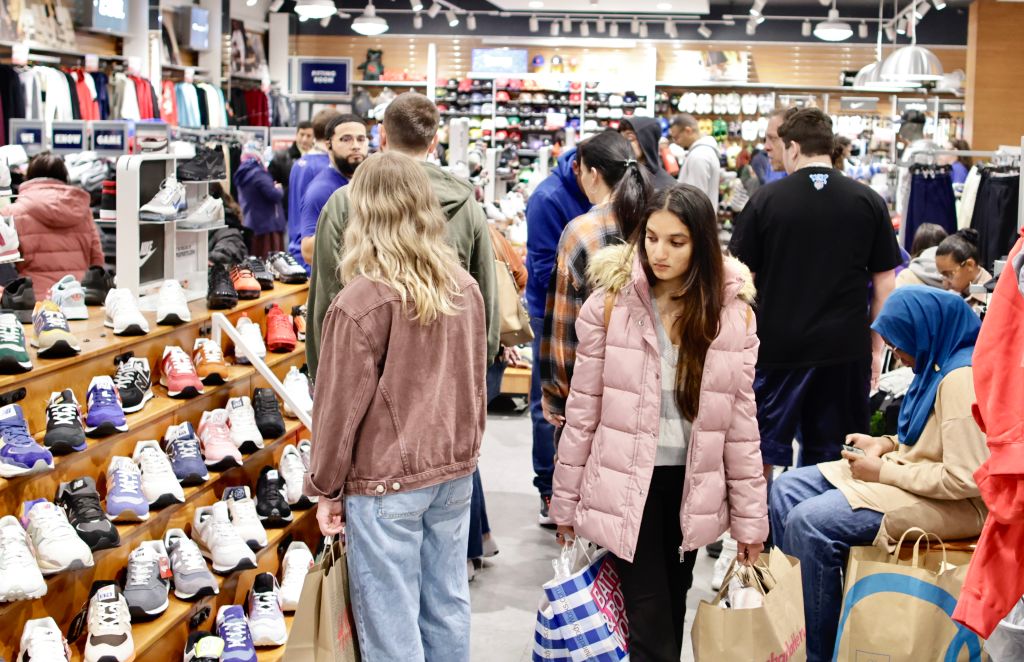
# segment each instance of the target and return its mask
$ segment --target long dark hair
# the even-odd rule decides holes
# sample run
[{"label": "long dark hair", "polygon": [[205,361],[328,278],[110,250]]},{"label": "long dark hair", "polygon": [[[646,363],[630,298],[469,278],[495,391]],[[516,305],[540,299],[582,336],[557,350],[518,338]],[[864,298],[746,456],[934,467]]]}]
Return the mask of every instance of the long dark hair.
[{"label": "long dark hair", "polygon": [[939,245],[936,252],[936,256],[951,255],[957,263],[962,263],[969,259],[973,259],[976,264],[980,264],[980,256],[978,244],[981,236],[978,231],[972,228],[965,228],[945,238]]},{"label": "long dark hair", "polygon": [[611,208],[624,238],[628,241],[632,239],[645,218],[645,210],[653,194],[648,174],[637,162],[631,145],[622,135],[615,131],[609,130],[598,134],[580,143],[577,149],[577,153],[582,163],[591,169],[597,170],[605,182],[612,190]]},{"label": "long dark hair", "polygon": [[720,320],[723,304],[724,262],[719,242],[716,212],[704,192],[690,185],[680,184],[654,194],[641,227],[635,238],[636,249],[648,281],[652,286],[657,280],[651,267],[645,244],[647,220],[656,211],[667,211],[678,217],[690,232],[692,247],[689,269],[685,272],[682,288],[671,297],[679,303],[680,314],[670,332],[679,344],[678,364],[675,379],[676,400],[681,414],[690,421],[695,421],[698,414],[701,384],[706,356],[710,346],[720,330]]}]

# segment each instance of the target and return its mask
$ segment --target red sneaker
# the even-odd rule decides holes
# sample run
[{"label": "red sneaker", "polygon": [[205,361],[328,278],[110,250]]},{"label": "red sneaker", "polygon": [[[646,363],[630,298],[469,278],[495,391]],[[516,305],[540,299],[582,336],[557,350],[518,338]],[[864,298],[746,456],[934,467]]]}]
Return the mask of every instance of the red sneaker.
[{"label": "red sneaker", "polygon": [[295,349],[297,341],[293,325],[292,318],[288,315],[275,303],[267,310],[266,321],[267,330],[266,339],[266,346],[269,351],[281,353],[290,352]]},{"label": "red sneaker", "polygon": [[178,346],[165,346],[161,363],[161,371],[160,384],[167,389],[169,398],[191,398],[203,393],[204,387],[188,354]]}]

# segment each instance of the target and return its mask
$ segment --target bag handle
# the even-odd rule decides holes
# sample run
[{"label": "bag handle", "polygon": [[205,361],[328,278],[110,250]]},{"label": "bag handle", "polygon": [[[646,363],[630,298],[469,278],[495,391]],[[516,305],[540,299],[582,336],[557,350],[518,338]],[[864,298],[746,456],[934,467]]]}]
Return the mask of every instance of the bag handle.
[{"label": "bag handle", "polygon": [[943,567],[947,562],[947,551],[941,538],[937,535],[926,531],[918,527],[909,527],[900,538],[890,559],[890,563],[896,564],[899,560],[899,554],[903,544],[908,535],[912,533],[918,534],[913,549],[912,563],[913,567],[918,568],[920,561],[920,552],[919,550],[922,539],[926,541],[927,546],[926,551],[930,551],[930,539],[934,537],[940,543],[943,556]]},{"label": "bag handle", "polygon": [[755,587],[764,596],[768,595],[760,579],[757,575],[757,571],[763,570],[767,574],[772,576],[766,565],[756,570],[751,567],[738,564],[737,559],[734,557],[724,577],[721,587],[713,600],[712,604],[718,604],[726,594],[730,580],[735,576],[740,576],[741,582],[747,587]]}]

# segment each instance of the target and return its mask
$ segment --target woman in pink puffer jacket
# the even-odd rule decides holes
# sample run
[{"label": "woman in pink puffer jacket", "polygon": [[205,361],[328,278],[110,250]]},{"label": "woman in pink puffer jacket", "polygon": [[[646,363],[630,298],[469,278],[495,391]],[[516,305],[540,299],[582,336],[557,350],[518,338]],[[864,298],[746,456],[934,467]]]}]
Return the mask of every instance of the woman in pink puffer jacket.
[{"label": "woman in pink puffer jacket", "polygon": [[576,325],[578,338],[577,357],[556,464],[550,512],[563,542],[577,534],[610,550],[616,560],[630,625],[630,652],[633,662],[680,660],[685,606],[697,549],[716,540],[727,529],[738,542],[738,561],[754,563],[768,534],[766,495],[752,385],[758,345],[751,305],[754,293],[749,271],[734,259],[724,260],[718,242],[716,216],[705,194],[692,186],[679,185],[659,193],[634,245],[604,248],[591,262],[589,273],[596,291],[585,304]]}]

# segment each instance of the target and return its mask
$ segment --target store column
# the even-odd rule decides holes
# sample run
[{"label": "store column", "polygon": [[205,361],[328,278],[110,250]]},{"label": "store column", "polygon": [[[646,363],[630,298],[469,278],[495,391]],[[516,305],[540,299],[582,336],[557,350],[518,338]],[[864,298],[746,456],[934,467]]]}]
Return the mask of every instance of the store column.
[{"label": "store column", "polygon": [[966,138],[974,149],[991,150],[1001,145],[1018,145],[1024,132],[1024,60],[1020,50],[1020,34],[1024,24],[1024,3],[995,0],[975,0],[971,5],[969,18],[966,123]]}]

